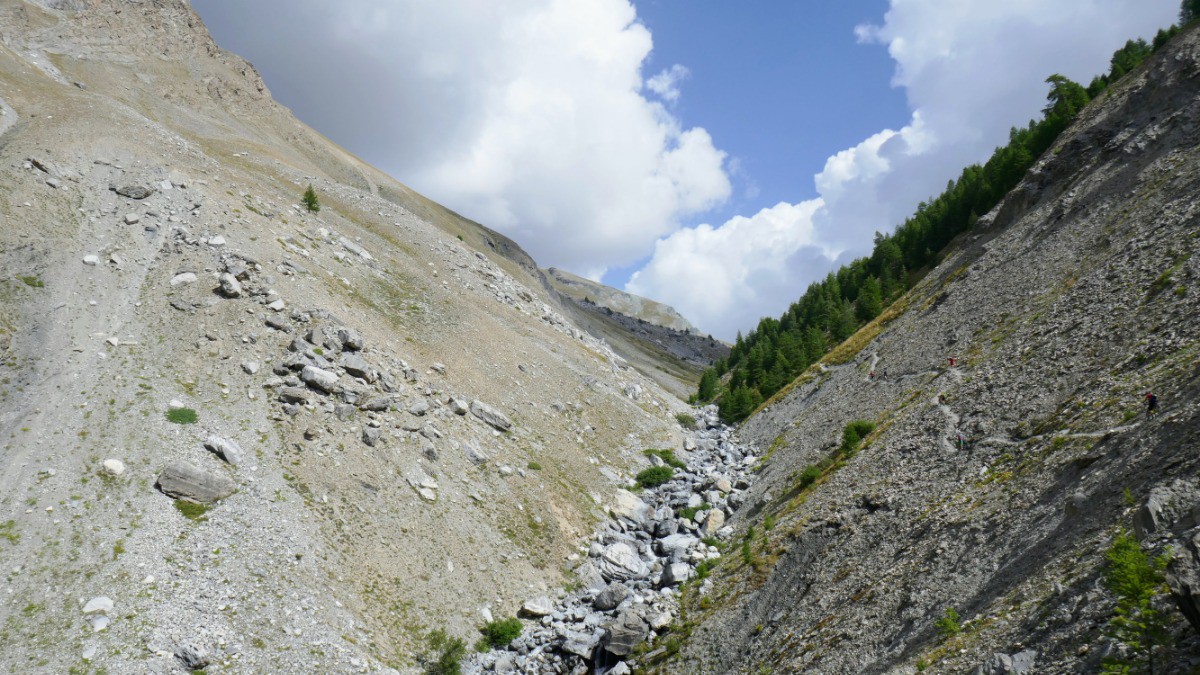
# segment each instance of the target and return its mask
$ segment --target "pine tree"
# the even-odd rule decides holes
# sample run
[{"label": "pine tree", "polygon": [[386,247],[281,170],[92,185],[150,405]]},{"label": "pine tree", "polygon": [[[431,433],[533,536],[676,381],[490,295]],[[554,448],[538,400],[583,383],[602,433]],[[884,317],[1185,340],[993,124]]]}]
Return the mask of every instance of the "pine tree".
[{"label": "pine tree", "polygon": [[1104,586],[1116,596],[1114,615],[1109,622],[1109,634],[1128,647],[1130,659],[1115,657],[1105,660],[1103,673],[1124,673],[1144,660],[1151,675],[1155,672],[1154,655],[1157,648],[1165,642],[1168,633],[1165,613],[1154,607],[1154,598],[1166,591],[1163,572],[1169,560],[1168,554],[1152,559],[1144,552],[1136,539],[1124,533],[1117,536],[1105,556],[1108,562],[1103,577]]},{"label": "pine tree", "polygon": [[320,204],[317,196],[311,184],[310,183],[304,193],[302,199],[306,209],[310,212],[320,212]]}]

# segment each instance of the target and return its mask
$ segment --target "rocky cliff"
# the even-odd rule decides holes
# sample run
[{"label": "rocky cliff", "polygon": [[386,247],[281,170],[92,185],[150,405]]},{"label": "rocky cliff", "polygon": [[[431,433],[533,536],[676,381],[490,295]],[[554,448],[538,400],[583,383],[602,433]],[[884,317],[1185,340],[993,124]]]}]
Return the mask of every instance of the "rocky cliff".
[{"label": "rocky cliff", "polygon": [[545,271],[553,286],[565,295],[577,301],[588,301],[595,305],[632,318],[642,320],[648,323],[682,332],[698,332],[696,328],[673,308],[662,303],[618,290],[552,267]]},{"label": "rocky cliff", "polygon": [[[555,588],[621,487],[650,462],[642,450],[680,445],[682,404],[570,320],[528,256],[513,242],[433,203],[334,146],[275,103],[251,65],[215,46],[197,16],[183,0],[0,3],[0,432],[0,558],[5,574],[0,604],[0,672],[178,672],[201,667],[230,672],[360,672],[415,668],[433,627],[472,641],[486,617],[513,615],[524,600]],[[319,213],[299,206],[309,183],[321,200]]]},{"label": "rocky cliff", "polygon": [[[1101,582],[1105,554],[1119,532],[1133,529],[1153,555],[1172,550],[1172,587],[1195,621],[1197,472],[1200,468],[1200,292],[1200,205],[1200,34],[1192,28],[1090,105],[1012,194],[951,246],[941,264],[900,301],[756,413],[739,431],[741,440],[771,448],[747,503],[732,519],[741,551],[716,569],[717,586],[686,601],[687,622],[646,657],[663,672],[945,673],[1098,672],[1103,658],[1127,652],[1104,632],[1114,612],[1114,598]],[[1197,638],[1169,595],[1155,601],[1169,618],[1169,646],[1158,655],[1158,672],[1193,672],[1200,656]],[[845,441],[844,430],[858,419],[866,441]],[[1146,416],[1143,394],[1157,393],[1160,413]]]}]

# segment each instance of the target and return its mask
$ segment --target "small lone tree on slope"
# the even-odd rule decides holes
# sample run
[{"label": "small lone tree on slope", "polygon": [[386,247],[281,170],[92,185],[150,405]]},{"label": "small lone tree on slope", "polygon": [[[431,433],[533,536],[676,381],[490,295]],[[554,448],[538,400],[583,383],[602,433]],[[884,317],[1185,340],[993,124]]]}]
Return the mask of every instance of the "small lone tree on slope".
[{"label": "small lone tree on slope", "polygon": [[320,209],[320,204],[317,196],[311,184],[309,184],[303,195],[303,203],[309,212],[318,212]]}]

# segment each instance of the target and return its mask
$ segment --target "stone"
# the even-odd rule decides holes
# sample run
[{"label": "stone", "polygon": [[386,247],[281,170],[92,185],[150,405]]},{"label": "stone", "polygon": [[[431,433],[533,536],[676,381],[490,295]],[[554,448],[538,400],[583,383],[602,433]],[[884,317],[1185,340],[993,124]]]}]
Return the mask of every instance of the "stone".
[{"label": "stone", "polygon": [[113,458],[104,460],[102,465],[105,472],[113,476],[121,476],[126,470],[125,464],[121,460]]},{"label": "stone", "polygon": [[412,404],[408,409],[409,413],[415,416],[424,416],[429,411],[430,407],[429,403],[424,399],[419,399]]},{"label": "stone", "polygon": [[120,195],[131,199],[140,200],[145,199],[155,192],[152,188],[134,185],[116,188],[115,192]]},{"label": "stone", "polygon": [[231,298],[237,298],[241,296],[243,291],[240,283],[234,275],[227,273],[222,273],[219,278],[220,288],[220,292],[225,296]]},{"label": "stone", "polygon": [[484,422],[501,431],[508,431],[512,426],[512,422],[504,414],[492,407],[478,400],[474,400],[470,405],[470,412]]},{"label": "stone", "polygon": [[194,283],[197,279],[197,275],[192,272],[183,272],[172,277],[169,283],[173,287]]},{"label": "stone", "polygon": [[241,365],[241,367],[246,374],[251,375],[255,375],[260,369],[260,364],[255,361],[244,361]]},{"label": "stone", "polygon": [[124,217],[124,223],[128,225],[136,224],[140,221],[140,217],[135,213],[127,213]]},{"label": "stone", "polygon": [[298,404],[306,405],[312,402],[312,393],[307,389],[299,387],[286,387],[280,390],[279,395],[280,400],[285,403]]},{"label": "stone", "polygon": [[649,632],[649,627],[642,618],[632,611],[626,610],[617,619],[606,626],[607,633],[604,648],[610,654],[620,657],[628,656],[641,643],[645,640]]},{"label": "stone", "polygon": [[241,463],[244,458],[244,452],[236,442],[216,435],[210,435],[204,443],[205,448],[216,454],[228,463],[235,466]]},{"label": "stone", "polygon": [[[334,409],[334,414],[339,421],[346,422],[354,419],[356,410],[354,405],[350,404],[337,404]],[[365,408],[364,409],[370,410],[373,408]]]},{"label": "stone", "polygon": [[714,487],[719,491],[725,493],[731,492],[733,488],[731,481],[725,477],[719,477],[714,483]]},{"label": "stone", "polygon": [[156,486],[162,493],[170,497],[196,503],[207,504],[227,497],[235,492],[236,484],[225,475],[207,472],[184,461],[176,461],[167,465],[159,475]]},{"label": "stone", "polygon": [[286,320],[274,317],[267,317],[264,322],[268,327],[286,333],[291,333],[293,329],[291,325]]},{"label": "stone", "polygon": [[281,299],[277,299],[267,304],[266,307],[271,310],[276,312],[280,312],[286,309],[286,303]]},{"label": "stone", "polygon": [[433,489],[421,487],[422,488],[417,488],[417,491],[420,496],[427,501],[432,502],[437,502],[437,493]]},{"label": "stone", "polygon": [[92,618],[92,627],[94,632],[101,632],[107,628],[111,621],[107,615],[97,615]]},{"label": "stone", "polygon": [[1003,653],[995,653],[986,661],[975,669],[975,675],[1020,675],[1033,672],[1033,668],[1036,662],[1037,652],[1032,650],[1026,650],[1010,656]]},{"label": "stone", "polygon": [[112,599],[106,596],[98,596],[88,601],[83,608],[83,613],[87,614],[97,612],[110,613],[114,607],[114,603]]},{"label": "stone", "polygon": [[439,374],[445,374],[446,370],[446,367],[443,363],[436,362],[431,365],[431,369]]},{"label": "stone", "polygon": [[224,237],[220,235],[216,235],[208,239],[207,243],[211,246],[216,247],[221,247],[226,245],[226,241]]},{"label": "stone", "polygon": [[630,592],[628,588],[621,584],[617,583],[613,583],[608,585],[595,596],[592,601],[593,607],[599,611],[610,611],[616,608],[629,596]]},{"label": "stone", "polygon": [[174,654],[181,662],[186,670],[198,670],[206,668],[211,662],[210,658],[207,652],[203,647],[191,642],[180,645],[175,651]]},{"label": "stone", "polygon": [[375,447],[380,442],[381,434],[380,429],[373,427],[365,427],[362,432],[362,442],[370,447]]},{"label": "stone", "polygon": [[343,327],[338,329],[336,334],[342,348],[353,351],[359,351],[365,348],[365,339],[356,331],[352,329]]},{"label": "stone", "polygon": [[358,403],[358,407],[363,410],[380,412],[386,411],[390,408],[392,400],[390,396],[382,395],[372,395],[365,398]]},{"label": "stone", "polygon": [[644,578],[649,571],[646,565],[631,546],[624,542],[619,542],[606,547],[597,564],[602,576],[611,581],[621,581]]},{"label": "stone", "polygon": [[99,261],[99,256],[94,254],[85,255],[82,259],[82,261],[85,265],[94,266],[98,265]]},{"label": "stone", "polygon": [[339,360],[339,365],[349,374],[354,377],[359,377],[369,383],[373,383],[377,381],[379,377],[379,371],[366,362],[361,356],[353,353],[344,353]]},{"label": "stone", "polygon": [[62,184],[58,178],[50,177],[45,180],[45,184],[50,187],[54,189],[59,189]]},{"label": "stone", "polygon": [[451,397],[448,403],[449,407],[454,414],[461,416],[466,415],[469,410],[469,405],[462,399]]},{"label": "stone", "polygon": [[678,585],[690,579],[692,575],[692,567],[685,563],[673,563],[665,566],[662,574],[661,583],[661,587],[668,587]]},{"label": "stone", "polygon": [[482,465],[489,461],[490,457],[482,450],[474,440],[464,443],[465,452],[469,460],[476,465]]},{"label": "stone", "polygon": [[312,387],[327,393],[331,393],[336,391],[338,386],[338,374],[309,365],[305,365],[300,374],[300,379]]},{"label": "stone", "polygon": [[714,508],[708,512],[701,527],[701,531],[708,536],[713,536],[724,526],[725,518],[724,512],[720,509]]},{"label": "stone", "polygon": [[523,616],[534,618],[538,618],[552,614],[554,610],[553,604],[547,596],[541,596],[533,599],[526,600],[523,604],[519,613]]},{"label": "stone", "polygon": [[624,519],[635,525],[643,525],[653,516],[654,510],[636,495],[626,490],[617,490],[613,503],[609,508],[610,513],[615,517]]}]

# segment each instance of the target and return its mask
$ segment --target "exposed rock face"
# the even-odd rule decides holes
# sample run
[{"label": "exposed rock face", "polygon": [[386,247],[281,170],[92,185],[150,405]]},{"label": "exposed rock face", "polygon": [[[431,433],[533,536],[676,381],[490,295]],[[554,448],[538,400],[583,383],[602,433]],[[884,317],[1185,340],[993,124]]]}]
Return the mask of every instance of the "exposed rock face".
[{"label": "exposed rock face", "polygon": [[555,288],[577,301],[589,300],[596,305],[644,322],[682,332],[687,331],[696,332],[696,328],[673,308],[662,303],[624,292],[552,267],[546,270],[546,274]]},{"label": "exposed rock face", "polygon": [[[1196,618],[1195,501],[1188,498],[1200,473],[1200,381],[1195,377],[1196,345],[1200,340],[1200,240],[1195,239],[1200,162],[1200,32],[1188,30],[1085,109],[994,213],[984,214],[883,322],[867,329],[738,429],[741,440],[774,450],[731,521],[737,541],[754,526],[759,570],[732,573],[723,592],[667,671],[752,673],[757,664],[770,664],[775,672],[907,674],[936,653],[937,672],[1099,672],[1102,658],[1118,647],[1102,635],[1115,601],[1099,581],[1115,530],[1135,530],[1150,557],[1174,549],[1170,586],[1180,606]],[[831,457],[848,422],[870,420],[880,428],[868,445],[806,488],[800,479],[806,468]],[[1197,641],[1190,626],[1179,620],[1155,670],[1186,672]],[[972,635],[947,652],[935,624],[952,607]],[[1147,418],[1142,395],[1151,390],[1159,397],[1159,414]],[[1036,664],[1022,666],[1025,651],[1036,651]]]},{"label": "exposed rock face", "polygon": [[508,431],[512,426],[511,420],[497,409],[478,400],[471,402],[470,409],[471,413],[483,421],[501,431]]}]

